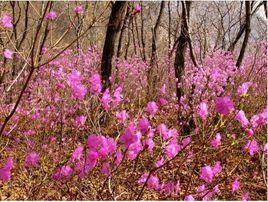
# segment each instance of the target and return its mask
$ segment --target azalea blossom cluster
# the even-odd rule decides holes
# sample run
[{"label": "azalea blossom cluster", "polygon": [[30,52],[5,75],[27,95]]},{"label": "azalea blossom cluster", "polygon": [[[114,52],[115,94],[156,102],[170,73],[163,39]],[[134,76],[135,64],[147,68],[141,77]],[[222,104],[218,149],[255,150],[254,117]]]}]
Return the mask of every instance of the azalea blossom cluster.
[{"label": "azalea blossom cluster", "polygon": [[[97,175],[104,182],[116,180],[121,173],[124,179],[136,184],[135,192],[148,190],[156,193],[160,197],[174,196],[184,200],[212,200],[220,198],[221,189],[227,189],[231,194],[244,200],[248,200],[251,196],[243,185],[246,180],[236,172],[231,176],[224,176],[231,169],[226,165],[229,159],[221,159],[217,154],[221,155],[227,150],[239,151],[240,157],[249,161],[258,155],[267,155],[267,143],[260,140],[267,123],[267,108],[260,106],[253,111],[245,107],[253,99],[252,92],[256,82],[252,80],[238,82],[236,74],[240,75],[242,70],[238,70],[231,55],[227,52],[215,52],[204,59],[202,67],[193,67],[188,60],[185,80],[186,92],[192,88],[192,82],[196,84],[191,105],[188,92],[178,103],[175,93],[174,83],[166,82],[174,80],[173,70],[159,83],[154,98],[149,100],[145,100],[148,64],[138,57],[134,57],[127,60],[116,59],[112,62],[116,70],[110,79],[113,83],[112,88],[104,90],[99,72],[101,53],[95,46],[85,50],[67,50],[57,59],[42,67],[35,73],[23,98],[22,102],[5,131],[3,138],[7,139],[12,138],[14,145],[5,149],[5,161],[0,161],[0,181],[4,183],[12,183],[12,178],[18,177],[13,168],[20,167],[30,172],[42,169],[46,161],[50,161],[49,179],[59,183],[71,182],[76,179],[85,180]],[[185,135],[179,123],[175,120],[180,104],[182,108],[181,114],[186,116],[191,114],[195,125],[194,129]],[[1,114],[6,114],[11,108],[10,104],[1,101]],[[22,160],[15,160],[14,155],[18,146],[23,148]],[[191,190],[186,190],[188,179],[195,179]],[[83,8],[77,7],[73,10],[78,14],[83,12]],[[51,12],[46,18],[53,21],[56,17]],[[44,57],[51,58],[50,52],[44,52]],[[247,72],[250,67],[245,65],[243,72]],[[223,181],[229,184],[228,188],[223,187]],[[142,11],[137,7],[135,13]],[[39,134],[46,135],[40,139]],[[5,92],[1,87],[0,91]],[[229,89],[230,85],[234,88]]]}]

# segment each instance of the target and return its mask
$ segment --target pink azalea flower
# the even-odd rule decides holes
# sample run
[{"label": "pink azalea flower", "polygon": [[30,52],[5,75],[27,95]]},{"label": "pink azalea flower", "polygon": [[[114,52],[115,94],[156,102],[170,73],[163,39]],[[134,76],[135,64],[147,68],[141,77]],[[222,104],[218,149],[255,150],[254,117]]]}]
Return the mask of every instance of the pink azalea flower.
[{"label": "pink azalea flower", "polygon": [[109,89],[105,89],[107,90],[104,92],[102,97],[101,100],[102,108],[103,106],[104,110],[108,111],[110,108],[110,103],[112,100],[111,96],[110,95]]},{"label": "pink azalea flower", "polygon": [[157,126],[157,130],[161,137],[165,140],[169,139],[170,138],[169,134],[170,136],[169,130],[165,124],[160,124]]},{"label": "pink azalea flower", "polygon": [[258,152],[259,148],[257,141],[254,139],[252,140],[248,140],[248,141],[245,146],[244,149],[249,152],[250,156],[253,156],[255,152]]},{"label": "pink azalea flower", "polygon": [[182,146],[183,148],[189,145],[191,141],[191,138],[189,137],[185,138],[182,140]]},{"label": "pink azalea flower", "polygon": [[235,117],[235,120],[239,121],[239,122],[242,126],[244,129],[249,123],[249,122],[245,115],[245,112],[241,110],[239,111],[238,112]]},{"label": "pink azalea flower", "polygon": [[86,94],[87,90],[85,86],[81,84],[76,83],[76,84],[73,85],[72,88],[73,93],[74,97],[78,98],[79,100],[83,100]]},{"label": "pink azalea flower", "polygon": [[143,117],[139,120],[138,124],[138,128],[144,135],[150,128],[150,124],[147,118],[145,117]]},{"label": "pink azalea flower", "polygon": [[159,181],[157,176],[150,176],[150,178],[148,180],[147,184],[149,189],[151,189],[158,190],[159,186]]},{"label": "pink azalea flower", "polygon": [[86,161],[87,170],[92,170],[94,167],[95,169],[95,167],[97,163],[97,161],[99,157],[98,153],[94,151],[89,151]]},{"label": "pink azalea flower", "polygon": [[249,88],[253,83],[251,82],[246,82],[242,84],[238,87],[237,92],[238,96],[245,95],[247,92]]},{"label": "pink azalea flower", "polygon": [[149,146],[148,147],[148,149],[152,154],[153,150],[153,149],[155,145],[155,144],[152,138],[147,138],[145,141],[145,145]]},{"label": "pink azalea flower", "polygon": [[214,176],[213,169],[209,166],[204,166],[206,167],[202,167],[200,171],[200,178],[204,180],[205,182],[210,183],[212,182]]},{"label": "pink azalea flower", "polygon": [[127,114],[126,110],[124,110],[120,112],[116,112],[116,117],[120,123],[124,123],[129,117],[128,112]]},{"label": "pink azalea flower", "polygon": [[173,128],[174,129],[169,129],[168,131],[168,135],[167,136],[171,138],[170,141],[173,142],[177,142],[178,140],[178,131],[177,130]]},{"label": "pink azalea flower", "polygon": [[264,146],[263,150],[266,155],[268,155],[268,146],[267,142]]},{"label": "pink azalea flower", "polygon": [[99,74],[91,74],[93,75],[89,78],[89,82],[91,86],[90,87],[90,93],[94,95],[98,95],[101,91],[102,87],[101,82],[101,78]]},{"label": "pink azalea flower", "polygon": [[140,184],[144,184],[145,183],[147,178],[148,178],[149,174],[148,173],[144,173],[138,180],[139,185]]},{"label": "pink azalea flower", "polygon": [[13,26],[12,21],[12,17],[8,15],[4,14],[6,15],[3,15],[2,19],[1,17],[2,26],[5,28],[12,28]]},{"label": "pink azalea flower", "polygon": [[242,201],[248,201],[249,199],[249,193],[247,192],[245,193],[243,193],[242,197]]},{"label": "pink azalea flower", "polygon": [[220,133],[217,133],[215,137],[214,138],[213,140],[212,138],[211,145],[214,150],[215,149],[216,149],[220,146],[221,142],[221,137]]},{"label": "pink azalea flower", "polygon": [[47,14],[46,18],[49,20],[55,20],[57,17],[57,13],[55,11],[51,11]]},{"label": "pink azalea flower", "polygon": [[132,160],[136,159],[136,158],[140,152],[141,151],[143,150],[143,147],[140,141],[137,141],[133,143],[129,146],[127,154],[128,159]]},{"label": "pink azalea flower", "polygon": [[215,193],[219,193],[219,188],[217,184],[213,189],[214,194]]},{"label": "pink azalea flower", "polygon": [[240,186],[240,184],[237,177],[233,182],[232,185],[232,193],[236,192],[239,188]]},{"label": "pink azalea flower", "polygon": [[254,131],[251,129],[246,129],[246,134],[247,132],[248,137],[252,137],[254,135]]},{"label": "pink azalea flower", "polygon": [[198,107],[198,115],[200,116],[202,120],[206,120],[208,115],[208,108],[206,103],[202,102],[201,102]]},{"label": "pink azalea flower", "polygon": [[83,115],[79,116],[75,118],[74,126],[79,127],[79,126],[83,126],[85,124],[87,117]]},{"label": "pink azalea flower", "polygon": [[81,83],[81,82],[83,79],[83,77],[79,71],[75,70],[74,70],[69,74],[68,74],[67,78],[67,82],[69,86],[70,86]]},{"label": "pink azalea flower", "polygon": [[62,166],[61,171],[61,175],[64,177],[68,177],[72,174],[73,170],[70,166],[66,165],[64,166]]},{"label": "pink azalea flower", "polygon": [[6,163],[0,170],[0,180],[4,182],[7,182],[11,180],[11,170],[13,166],[13,158],[10,157],[10,159],[9,157]]},{"label": "pink azalea flower", "polygon": [[165,149],[167,151],[165,151],[169,159],[171,159],[175,157],[179,152],[181,150],[181,146],[176,143],[172,143],[168,145],[167,145]]},{"label": "pink azalea flower", "polygon": [[68,73],[67,80],[67,84],[71,87],[72,91],[74,97],[78,99],[83,100],[85,95],[86,95],[87,90],[85,86],[82,83],[83,77],[79,71],[75,70],[73,70],[69,75]]},{"label": "pink azalea flower", "polygon": [[[151,189],[158,190],[159,186],[159,184],[158,177],[156,176],[151,175],[147,182],[147,185],[149,189]],[[145,173],[139,178],[138,183],[140,184],[144,184],[146,181],[149,175],[148,173]]]},{"label": "pink azalea flower", "polygon": [[222,167],[220,161],[217,161],[214,166],[213,169],[213,174],[215,175],[219,174],[222,170]]},{"label": "pink azalea flower", "polygon": [[81,146],[79,146],[73,151],[72,156],[72,161],[79,160],[82,158],[83,152],[83,147]]},{"label": "pink azalea flower", "polygon": [[165,98],[161,97],[158,99],[158,103],[160,107],[166,106],[168,103],[168,102]]},{"label": "pink azalea flower", "polygon": [[119,105],[119,104],[123,99],[123,95],[121,94],[122,92],[122,87],[118,87],[118,89],[117,87],[114,93],[113,106],[114,107],[115,107]]},{"label": "pink azalea flower", "polygon": [[92,151],[96,152],[98,156],[104,158],[108,155],[114,152],[115,152],[116,146],[116,142],[112,139],[114,138],[107,138],[101,135],[96,135],[92,134],[94,135],[90,135],[87,140],[87,145],[90,151]]},{"label": "pink azalea flower", "polygon": [[115,161],[117,166],[122,162],[123,156],[121,151],[117,151],[116,154],[116,161]]},{"label": "pink azalea flower", "polygon": [[43,55],[47,52],[47,48],[43,47],[41,50],[41,54]]},{"label": "pink azalea flower", "polygon": [[185,195],[184,201],[194,201],[195,200],[192,195],[187,195],[186,197]]},{"label": "pink azalea flower", "polygon": [[111,137],[107,137],[106,140],[106,142],[107,148],[106,148],[109,154],[111,154],[115,152],[116,150],[117,145],[116,141],[112,138]]},{"label": "pink azalea flower", "polygon": [[26,168],[37,167],[39,163],[40,158],[38,154],[36,152],[32,152],[26,156],[25,161],[25,166]]},{"label": "pink azalea flower", "polygon": [[131,122],[128,127],[123,134],[124,135],[119,136],[121,137],[119,138],[122,143],[124,143],[125,147],[127,148],[132,144],[138,140],[138,138],[135,133],[135,127],[133,122]]},{"label": "pink azalea flower", "polygon": [[13,59],[13,52],[8,49],[5,49],[3,55],[4,53],[4,57],[8,59]]},{"label": "pink azalea flower", "polygon": [[141,6],[138,4],[137,3],[134,7],[134,12],[136,13],[140,13],[141,11]]},{"label": "pink azalea flower", "polygon": [[78,14],[83,12],[83,7],[81,5],[77,5],[74,9],[74,12]]},{"label": "pink azalea flower", "polygon": [[203,184],[204,185],[200,185],[197,189],[197,193],[201,193],[200,194],[201,197],[206,189],[205,185]]},{"label": "pink azalea flower", "polygon": [[154,116],[158,110],[158,107],[156,103],[152,101],[153,102],[149,102],[147,105],[147,108],[146,109],[149,115]]},{"label": "pink azalea flower", "polygon": [[233,110],[234,110],[234,105],[231,99],[229,98],[231,97],[220,97],[216,99],[216,112],[217,112],[223,115],[226,115]]}]

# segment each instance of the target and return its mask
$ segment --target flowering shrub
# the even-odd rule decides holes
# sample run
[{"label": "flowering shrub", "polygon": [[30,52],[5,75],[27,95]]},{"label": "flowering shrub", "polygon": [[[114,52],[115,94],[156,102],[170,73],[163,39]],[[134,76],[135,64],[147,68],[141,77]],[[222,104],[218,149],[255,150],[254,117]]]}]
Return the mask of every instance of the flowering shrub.
[{"label": "flowering shrub", "polygon": [[[252,68],[253,58],[251,54],[247,55],[241,68],[236,67],[234,58],[230,52],[220,51],[209,52],[204,58],[200,66],[194,67],[187,54],[184,82],[179,85],[184,87],[184,96],[178,101],[175,92],[174,72],[166,63],[166,58],[160,58],[158,71],[163,73],[156,76],[156,93],[151,100],[147,100],[147,73],[149,66],[142,58],[135,56],[126,60],[117,58],[113,62],[114,71],[111,77],[112,87],[103,91],[100,73],[101,53],[97,47],[86,49],[68,49],[55,59],[40,67],[34,73],[18,107],[0,138],[0,187],[8,193],[6,185],[18,186],[22,189],[21,193],[32,199],[58,199],[53,195],[47,195],[47,189],[56,190],[68,198],[113,200],[118,199],[170,199],[191,201],[196,200],[212,200],[229,198],[247,200],[255,197],[256,190],[252,185],[257,183],[263,193],[265,177],[264,171],[268,152],[266,140],[267,110],[263,96],[266,91],[266,45],[260,42],[259,49],[261,56]],[[0,127],[4,122],[5,118],[14,105],[5,92],[4,86],[0,86]],[[1,19],[3,29],[12,27],[12,18],[4,14]],[[195,123],[188,134],[184,132],[182,125],[191,119]],[[43,47],[40,52],[45,59],[53,59],[53,52]],[[7,60],[14,60],[14,52],[6,48],[2,54]],[[44,17],[50,21],[56,20],[58,15],[55,11],[51,11]],[[83,13],[84,8],[78,5],[72,10],[77,14]],[[141,13],[141,6],[137,4],[134,9],[134,14]],[[178,114],[186,119],[178,121]],[[25,77],[20,77],[17,82],[22,82]]]}]

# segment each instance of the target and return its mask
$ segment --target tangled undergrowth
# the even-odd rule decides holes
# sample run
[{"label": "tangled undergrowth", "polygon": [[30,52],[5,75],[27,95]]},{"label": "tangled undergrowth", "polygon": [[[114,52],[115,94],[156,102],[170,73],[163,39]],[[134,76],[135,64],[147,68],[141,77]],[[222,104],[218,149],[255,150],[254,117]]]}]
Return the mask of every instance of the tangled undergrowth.
[{"label": "tangled undergrowth", "polygon": [[[155,72],[157,81],[154,87],[158,91],[151,99],[147,101],[147,71],[149,66],[138,57],[125,60],[115,60],[113,65],[116,70],[111,79],[114,88],[101,93],[102,86],[99,71],[101,54],[96,47],[80,51],[66,50],[63,55],[46,65],[39,68],[30,83],[15,114],[0,139],[0,200],[12,199],[45,200],[131,200],[135,199],[204,200],[267,200],[267,159],[266,126],[267,122],[266,93],[266,43],[258,43],[256,47],[257,54],[247,56],[242,67],[238,69],[231,54],[223,51],[211,52],[204,59],[200,67],[194,67],[189,58],[186,62],[186,71],[183,85],[185,93],[179,104],[175,93],[174,71],[167,65],[166,58],[159,62],[159,69]],[[4,121],[5,116],[12,108],[15,94],[8,95],[1,86],[0,123]],[[12,87],[18,88],[21,80]],[[44,53],[48,59],[51,53]],[[195,124],[189,126],[189,119]],[[184,128],[189,128],[187,133]]]}]

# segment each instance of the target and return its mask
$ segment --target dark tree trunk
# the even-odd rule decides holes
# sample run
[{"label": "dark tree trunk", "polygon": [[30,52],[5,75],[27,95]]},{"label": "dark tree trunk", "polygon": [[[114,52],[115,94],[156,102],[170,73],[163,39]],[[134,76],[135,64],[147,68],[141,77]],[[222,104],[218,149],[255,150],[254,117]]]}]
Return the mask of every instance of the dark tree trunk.
[{"label": "dark tree trunk", "polygon": [[127,7],[127,9],[123,24],[120,34],[118,43],[117,52],[117,57],[119,58],[121,54],[121,51],[123,39],[124,33],[127,26],[127,21],[130,15],[129,7]]},{"label": "dark tree trunk", "polygon": [[156,62],[156,58],[157,42],[157,34],[159,27],[163,12],[165,4],[165,1],[162,1],[161,4],[159,14],[155,25],[152,32],[152,48],[151,61],[151,65]]},{"label": "dark tree trunk", "polygon": [[145,51],[146,47],[145,41],[144,30],[144,25],[143,10],[143,5],[142,3],[144,2],[141,2],[141,9],[142,7],[141,12],[141,39],[142,47],[143,57],[143,61],[146,61],[146,49]]},{"label": "dark tree trunk", "polygon": [[246,1],[246,16],[245,33],[244,40],[241,48],[239,56],[237,60],[236,66],[239,67],[240,67],[244,56],[245,52],[249,37],[250,32],[251,16],[251,10],[250,1]]},{"label": "dark tree trunk", "polygon": [[264,8],[265,12],[265,13],[266,19],[268,14],[267,9],[267,1],[265,0],[263,3]]},{"label": "dark tree trunk", "polygon": [[176,49],[174,67],[175,71],[176,83],[176,92],[179,103],[183,94],[183,90],[181,84],[178,88],[178,84],[182,82],[182,78],[184,74],[185,64],[185,53],[187,45],[188,39],[188,35],[187,16],[187,11],[189,14],[190,10],[190,8],[191,2],[187,0],[185,4],[182,0],[182,14],[181,31],[180,35],[177,41],[178,41],[177,47]]},{"label": "dark tree trunk", "polygon": [[105,41],[103,51],[101,65],[101,74],[103,85],[102,92],[103,92],[108,88],[109,88],[111,84],[109,79],[111,75],[112,71],[112,59],[114,55],[115,45],[119,33],[121,28],[125,13],[125,9],[127,5],[127,1],[116,1],[112,6],[112,10],[110,16],[108,25],[106,33]]},{"label": "dark tree trunk", "polygon": [[[253,1],[250,7],[250,12],[251,12],[250,15],[246,16],[246,18],[242,25],[241,24],[240,29],[236,36],[236,37],[232,43],[230,45],[228,49],[228,51],[229,51],[233,52],[237,43],[242,36],[245,31],[246,31],[246,27],[248,22],[247,21],[247,17],[250,18],[256,13],[262,4],[265,5],[266,5],[266,4],[265,0],[264,2],[260,2],[251,13],[252,8],[253,10]],[[246,3],[250,4],[249,2]]]},{"label": "dark tree trunk", "polygon": [[[176,50],[174,66],[175,70],[176,82],[176,92],[179,105],[179,110],[181,110],[180,100],[184,93],[183,88],[182,82],[184,74],[185,68],[185,52],[187,47],[187,43],[189,45],[190,55],[192,61],[195,66],[198,66],[193,49],[190,36],[189,31],[188,23],[190,15],[191,1],[187,1],[183,2],[182,0],[182,14],[181,31],[180,35],[177,40],[178,44]],[[195,126],[195,124],[192,116],[191,114],[188,118],[186,117],[182,117],[180,112],[179,111],[178,117],[178,121],[183,123],[182,124],[182,134],[184,134],[188,135]],[[189,105],[192,109],[192,103],[193,95],[195,87],[195,85],[193,82],[191,89],[189,100]]]}]

